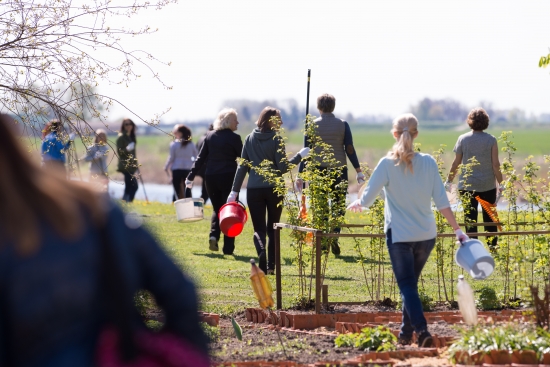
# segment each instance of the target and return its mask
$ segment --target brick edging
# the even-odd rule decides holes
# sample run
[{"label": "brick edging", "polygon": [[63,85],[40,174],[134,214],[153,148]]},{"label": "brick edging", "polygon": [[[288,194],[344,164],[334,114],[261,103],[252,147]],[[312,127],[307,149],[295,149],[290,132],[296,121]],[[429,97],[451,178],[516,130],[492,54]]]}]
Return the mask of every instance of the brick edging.
[{"label": "brick edging", "polygon": [[[317,314],[292,314],[285,311],[269,311],[258,308],[246,308],[245,313],[247,321],[255,323],[265,323],[296,329],[304,329],[309,330],[324,327],[336,328],[337,322],[346,323],[369,324],[369,326],[375,326],[385,324],[389,322],[401,322],[402,312],[355,313]],[[478,317],[485,319],[491,318],[494,321],[503,321],[523,319],[524,320],[530,317],[526,312],[505,310],[501,311],[484,311],[478,312]],[[444,321],[450,324],[457,324],[462,322],[462,315],[457,311],[444,311],[442,312],[425,312],[424,314],[428,323],[432,323]]]}]

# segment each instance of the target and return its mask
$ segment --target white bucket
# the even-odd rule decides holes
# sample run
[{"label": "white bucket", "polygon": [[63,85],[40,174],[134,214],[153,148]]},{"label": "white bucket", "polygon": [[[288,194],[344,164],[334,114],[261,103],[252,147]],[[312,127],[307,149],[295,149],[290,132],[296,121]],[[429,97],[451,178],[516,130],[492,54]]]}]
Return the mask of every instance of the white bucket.
[{"label": "white bucket", "polygon": [[191,222],[200,220],[204,219],[204,214],[203,210],[204,206],[204,200],[201,198],[184,198],[186,199],[181,199],[174,202],[178,222]]},{"label": "white bucket", "polygon": [[461,244],[455,255],[455,259],[456,263],[469,273],[474,279],[481,280],[486,278],[493,272],[495,265],[494,260],[487,250],[485,248],[482,242],[476,239],[469,239]]}]

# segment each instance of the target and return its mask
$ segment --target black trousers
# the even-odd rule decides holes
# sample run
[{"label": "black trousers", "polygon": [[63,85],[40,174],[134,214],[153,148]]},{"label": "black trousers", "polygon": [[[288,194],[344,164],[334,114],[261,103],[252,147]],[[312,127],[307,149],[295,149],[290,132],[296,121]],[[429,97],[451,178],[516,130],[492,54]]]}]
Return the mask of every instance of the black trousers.
[{"label": "black trousers", "polygon": [[[268,270],[274,270],[275,266],[275,254],[274,231],[273,224],[279,222],[283,209],[282,205],[278,204],[282,202],[283,198],[275,193],[273,188],[249,188],[247,191],[247,201],[254,230],[253,242],[256,248],[260,260],[259,267],[265,272]],[[266,262],[266,235],[268,239],[267,244],[267,265]],[[267,214],[267,222],[266,219],[266,212]]]},{"label": "black trousers", "polygon": [[185,187],[185,180],[191,170],[181,170],[172,170],[172,182],[174,189],[175,194],[173,196],[173,201],[180,199],[187,198],[191,198],[191,190]]},{"label": "black trousers", "polygon": [[[497,188],[483,192],[469,191],[461,190],[459,191],[465,212],[466,223],[478,223],[478,206],[479,202],[474,198],[477,196],[490,203],[495,203]],[[497,244],[497,237],[489,237],[487,240],[487,246],[494,248]],[[494,222],[486,211],[482,209],[483,222],[487,223]],[[466,233],[478,233],[477,226],[470,226],[466,225]],[[486,226],[484,228],[486,232],[497,232],[497,226]],[[470,236],[469,237],[478,239],[476,235]]]},{"label": "black trousers", "polygon": [[201,176],[202,178],[202,188],[201,197],[204,201],[205,205],[209,197],[208,192],[206,186],[206,181],[205,177]]},{"label": "black trousers", "polygon": [[123,172],[122,172],[124,176],[124,181],[125,185],[124,192],[122,200],[123,200],[127,202],[133,202],[136,193],[138,189],[138,185],[137,178],[136,176],[125,171]]},{"label": "black trousers", "polygon": [[[337,189],[342,191],[335,196],[335,200],[331,203],[331,207],[338,208],[334,210],[339,216],[344,216],[346,211],[345,201],[348,188],[348,170],[346,166],[342,171],[342,173],[334,182],[331,187],[332,191],[337,190],[336,186],[343,182],[346,182]],[[334,229],[334,233],[340,233],[342,229],[338,227]],[[321,168],[322,171],[327,169]],[[328,192],[327,195],[327,202],[328,200]]]},{"label": "black trousers", "polygon": [[[226,202],[231,191],[235,173],[211,175],[206,175],[206,187],[212,203],[213,209],[211,220],[211,224],[210,237],[214,237],[219,241],[221,234],[218,215],[220,209]],[[224,236],[223,254],[233,254],[235,246],[235,237]]]}]

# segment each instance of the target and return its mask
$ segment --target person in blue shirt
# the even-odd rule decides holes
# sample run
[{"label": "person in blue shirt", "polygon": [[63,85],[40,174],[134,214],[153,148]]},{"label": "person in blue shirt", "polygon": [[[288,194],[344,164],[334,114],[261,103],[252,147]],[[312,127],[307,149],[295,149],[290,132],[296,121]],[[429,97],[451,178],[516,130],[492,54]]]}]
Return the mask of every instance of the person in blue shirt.
[{"label": "person in blue shirt", "polygon": [[372,205],[383,189],[385,196],[385,221],[384,228],[389,255],[396,281],[400,290],[403,303],[403,315],[399,341],[402,345],[411,344],[413,332],[417,333],[419,347],[431,347],[433,340],[428,330],[418,292],[418,281],[422,270],[435,244],[437,230],[431,203],[433,198],[436,207],[447,220],[453,229],[458,240],[462,242],[468,239],[458,225],[450,206],[436,161],[431,155],[415,152],[413,140],[418,136],[418,122],[415,116],[409,113],[397,117],[393,122],[392,134],[396,142],[386,157],[382,158],[374,170],[362,195],[348,206],[348,210],[356,212]]},{"label": "person in blue shirt", "polygon": [[[164,313],[165,321],[162,332],[168,332],[190,347],[185,361],[197,356],[202,363],[187,362],[186,366],[208,366],[208,341],[199,324],[197,292],[191,278],[184,274],[145,227],[133,217],[124,213],[106,194],[98,193],[83,182],[67,180],[59,171],[40,169],[18,142],[11,126],[16,123],[9,116],[0,114],[0,165],[3,173],[0,177],[0,248],[0,366],[24,367],[91,367],[97,365],[98,342],[110,325],[117,325],[120,318],[128,321],[123,329],[131,333],[120,333],[121,342],[118,349],[126,356],[134,335],[147,329],[134,306],[133,297],[138,290],[149,290]],[[117,292],[115,298],[111,292],[106,292],[107,287]],[[122,314],[116,305],[123,306]],[[131,362],[120,365],[137,365]]]},{"label": "person in blue shirt", "polygon": [[62,129],[62,125],[60,121],[55,118],[47,123],[43,131],[43,139],[41,147],[42,158],[43,166],[47,168],[61,169],[65,170],[66,157],[65,153],[68,149],[75,136],[74,134],[70,134],[68,140],[63,136]]}]

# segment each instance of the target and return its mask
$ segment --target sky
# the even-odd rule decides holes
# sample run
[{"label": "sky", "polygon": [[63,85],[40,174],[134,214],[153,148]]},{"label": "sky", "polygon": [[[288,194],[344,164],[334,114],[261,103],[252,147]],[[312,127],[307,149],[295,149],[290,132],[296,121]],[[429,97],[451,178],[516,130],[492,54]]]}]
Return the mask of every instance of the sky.
[{"label": "sky", "polygon": [[[151,10],[124,22],[126,26],[147,25],[159,29],[157,34],[124,39],[125,49],[143,49],[171,65],[151,64],[171,90],[167,90],[144,70],[140,79],[127,87],[101,85],[98,91],[117,97],[139,115],[148,118],[171,107],[161,120],[166,122],[214,119],[226,100],[238,99],[265,100],[294,98],[305,110],[307,70],[312,69],[310,103],[314,104],[317,96],[323,93],[333,94],[337,100],[335,114],[351,113],[355,116],[383,114],[393,116],[406,112],[422,98],[453,98],[473,108],[481,101],[492,102],[495,108],[507,109],[516,107],[535,114],[550,112],[549,98],[550,70],[537,67],[540,57],[550,53],[550,1],[463,0],[459,1],[424,0],[337,0],[275,0],[181,0],[159,11]],[[119,108],[111,110],[112,118],[119,118],[130,114]]]}]

